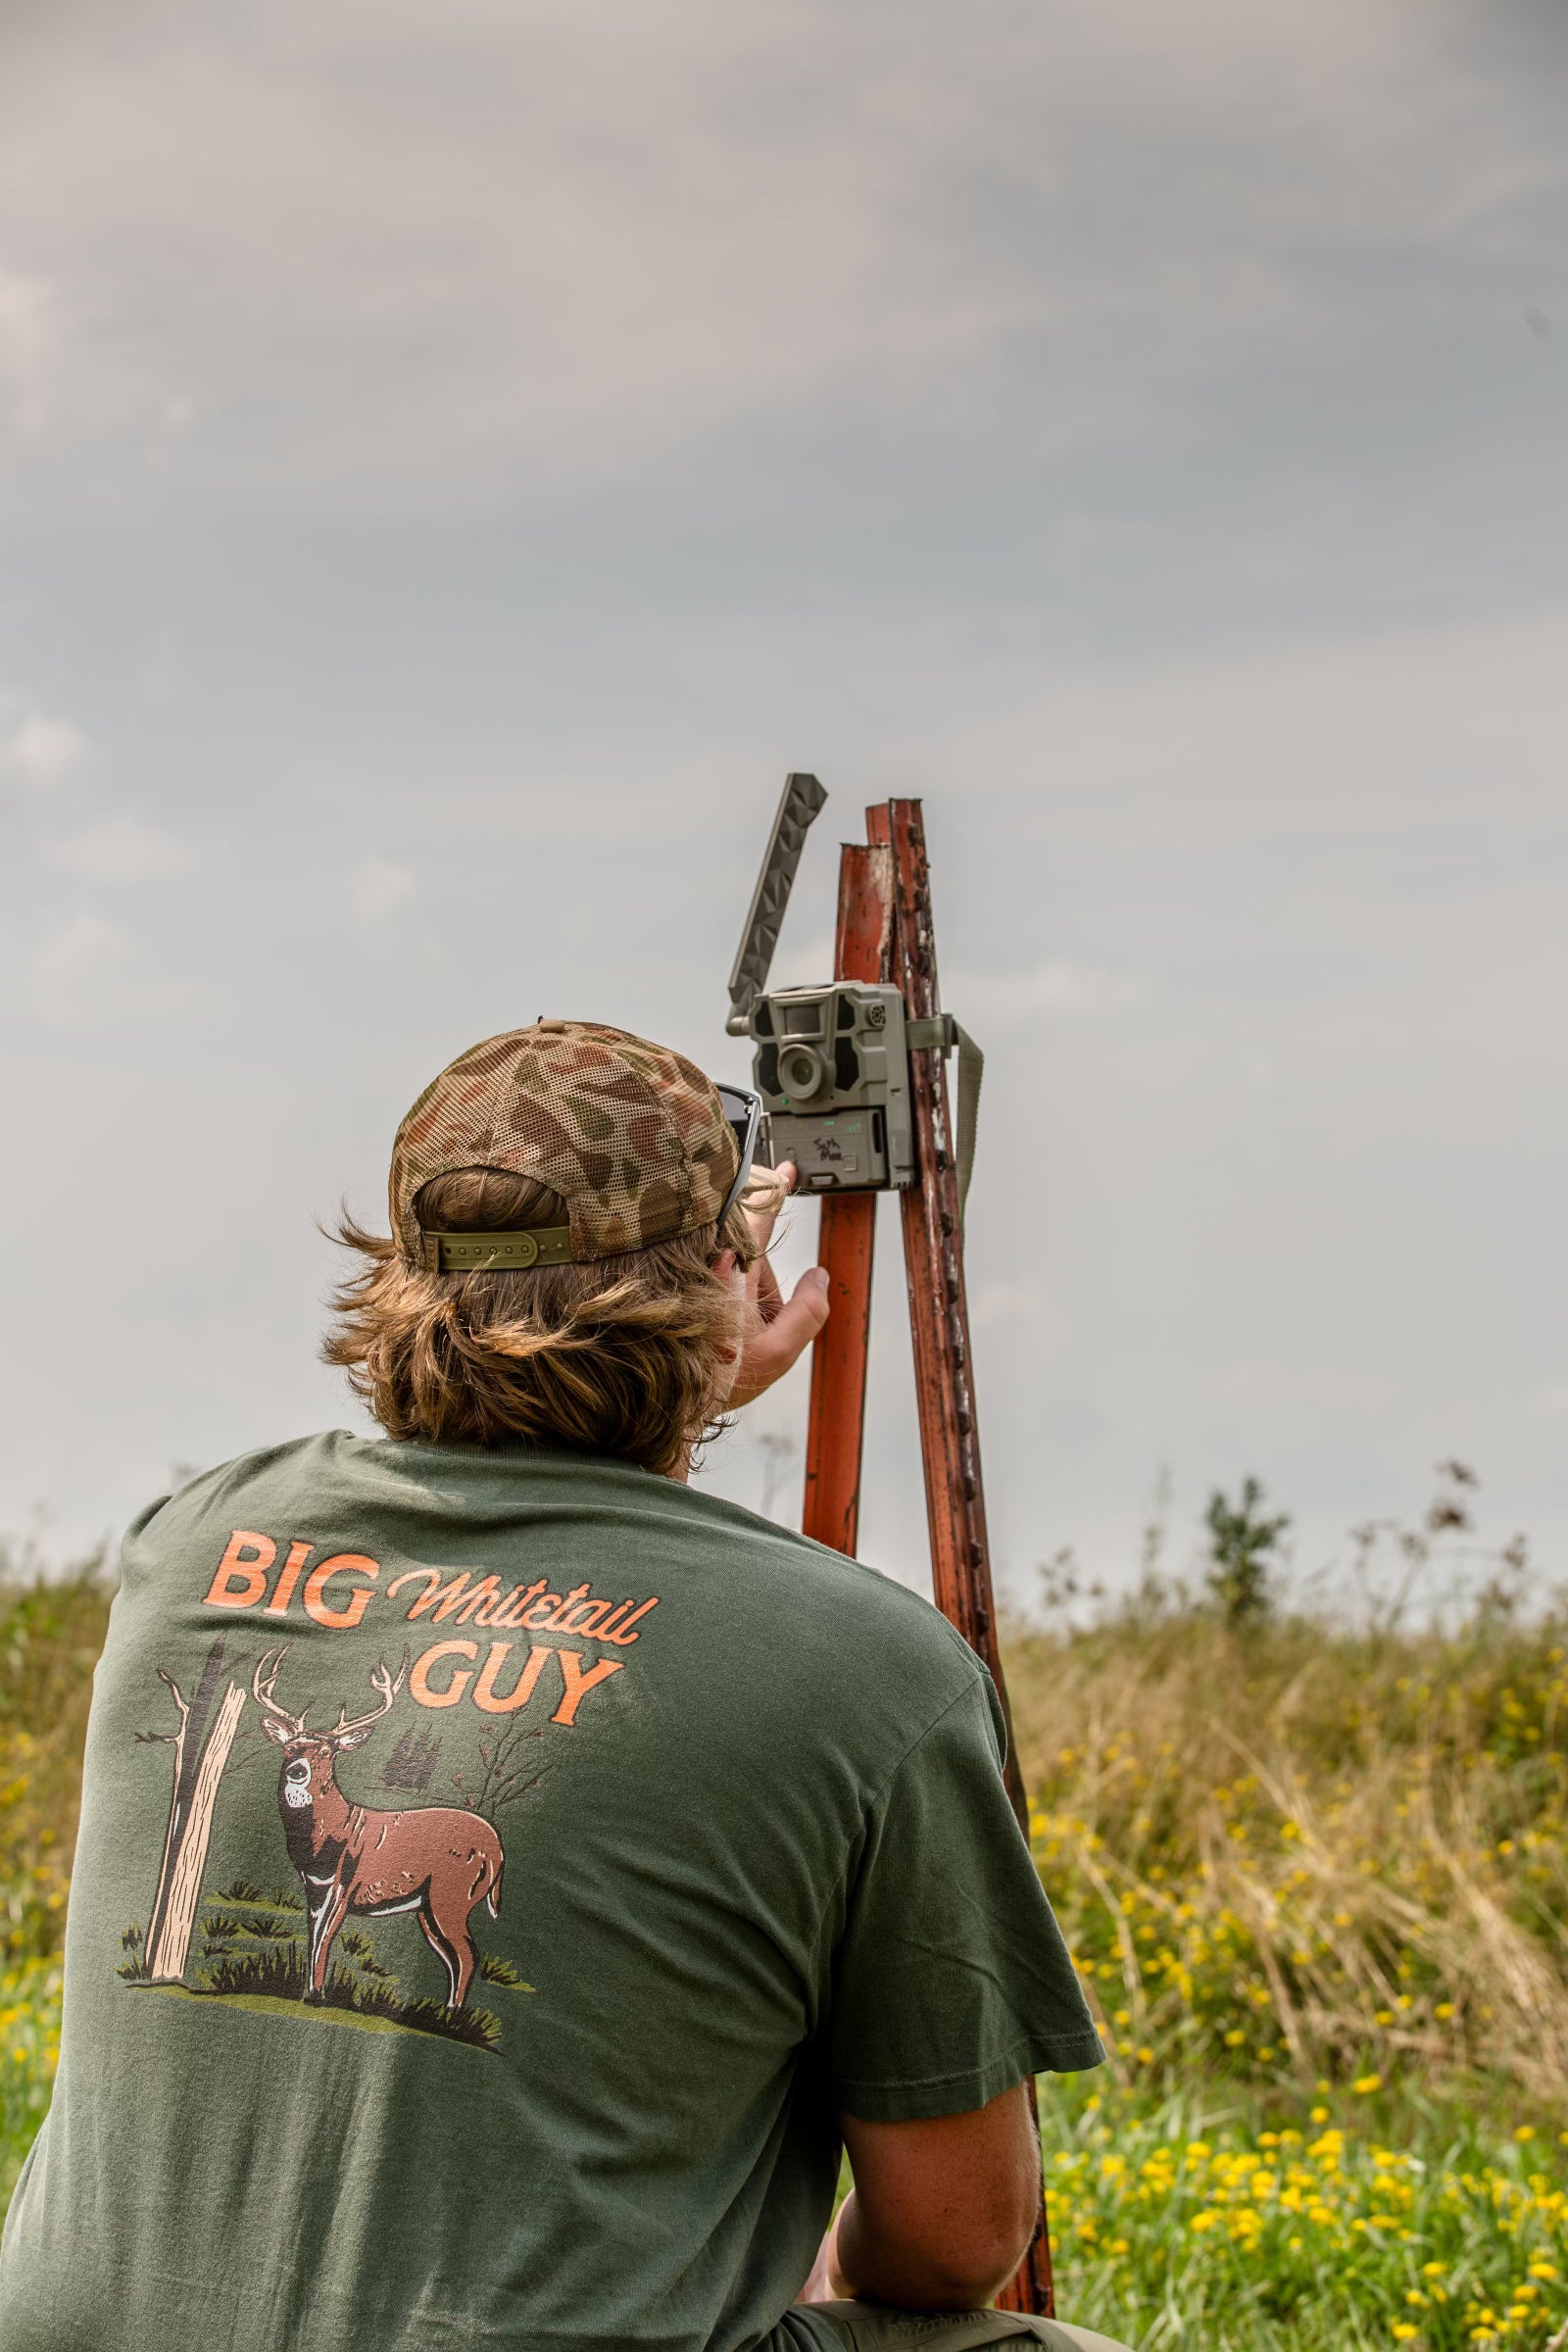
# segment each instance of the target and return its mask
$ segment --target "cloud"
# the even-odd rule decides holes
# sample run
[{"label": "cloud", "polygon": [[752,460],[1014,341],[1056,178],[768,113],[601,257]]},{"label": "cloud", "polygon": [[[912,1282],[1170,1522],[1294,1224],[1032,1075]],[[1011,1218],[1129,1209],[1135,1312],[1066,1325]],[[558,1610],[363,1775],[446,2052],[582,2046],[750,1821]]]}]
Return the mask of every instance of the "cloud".
[{"label": "cloud", "polygon": [[96,1013],[118,983],[122,983],[134,956],[134,941],[123,927],[85,909],[71,916],[46,935],[30,956],[30,993],[34,1011],[50,1024],[74,1025]]},{"label": "cloud", "polygon": [[0,422],[20,433],[34,433],[45,423],[48,412],[47,382],[58,340],[57,301],[51,288],[41,280],[0,268]]},{"label": "cloud", "polygon": [[372,927],[385,920],[411,902],[416,895],[417,886],[414,875],[402,866],[378,857],[365,860],[349,877],[348,894],[350,908],[355,920],[363,927]]},{"label": "cloud", "polygon": [[[834,968],[834,941],[832,933],[819,931],[808,938],[797,948],[790,945],[788,933],[775,953],[768,982],[770,987],[810,986],[831,976]],[[737,916],[736,927],[738,941],[741,919]]]},{"label": "cloud", "polygon": [[23,993],[27,1011],[47,1028],[79,1029],[166,1015],[190,1004],[193,992],[183,981],[147,969],[140,942],[128,928],[89,910],[79,910],[63,919],[44,935],[24,961]]},{"label": "cloud", "polygon": [[9,723],[0,708],[0,774],[32,789],[47,789],[59,783],[79,764],[87,749],[85,736],[69,721],[33,710]]},{"label": "cloud", "polygon": [[1309,1413],[1316,1421],[1373,1411],[1388,1411],[1396,1399],[1396,1384],[1381,1374],[1357,1366],[1260,1355],[1222,1365],[1208,1376],[1208,1393],[1217,1401],[1234,1408],[1247,1408],[1284,1424],[1293,1413]]},{"label": "cloud", "polygon": [[[998,1541],[1023,1556],[1119,1509],[1161,1456],[1201,1477],[1257,1462],[1296,1503],[1451,1428],[1516,1437],[1544,1518],[1560,1518],[1554,1422],[1532,1419],[1496,1367],[1556,1361],[1541,1263],[1556,1217],[1551,1007],[1563,1002],[1559,679],[1568,659],[1557,496],[1562,297],[1561,23],[1527,59],[1512,0],[1325,0],[1309,9],[1135,0],[1109,10],[824,0],[321,0],[311,11],[193,10],[176,0],[11,0],[0,41],[0,262],[9,270],[0,416],[33,434],[3,487],[4,619],[65,706],[109,728],[124,806],[232,857],[234,891],[190,893],[176,928],[127,927],[137,899],[11,861],[12,1097],[114,1098],[127,1161],[154,1172],[213,1122],[213,1072],[125,1005],[174,1002],[155,960],[231,992],[224,1062],[253,1085],[287,1063],[257,1228],[385,1171],[380,1113],[483,1028],[577,1003],[745,1069],[743,1041],[722,1039],[723,980],[785,761],[818,764],[836,799],[811,842],[778,977],[824,976],[836,833],[859,831],[859,790],[927,792],[947,1000],[993,1051],[970,1240]],[[177,1390],[189,1334],[82,1294],[95,1326],[149,1373],[107,1401],[95,1460],[157,1405],[145,1456],[218,1458],[319,1397],[267,1250],[245,1252],[259,1338],[230,1383]],[[42,1382],[69,1269],[51,1268],[11,1354],[10,1430],[58,1424],[74,1370]],[[423,958],[410,1024],[365,1022],[364,959],[411,934]],[[921,1554],[905,1419],[869,1446],[868,1483]],[[1391,1398],[1356,1406],[1356,1334],[1388,1334]],[[1324,1371],[1321,1389],[1245,1370],[1216,1393],[1206,1375],[1269,1352]],[[1016,1235],[1065,1336],[1052,1355],[1014,1267]],[[877,1293],[888,1363],[908,1361],[893,1262]],[[39,1057],[33,1008],[93,1029]],[[358,1021],[365,1083],[345,1088],[336,1036]],[[1265,1048],[1283,1078],[1255,1096],[1243,1074]],[[1053,1068],[1019,1050],[1050,1020]],[[0,748],[32,708],[0,707]]]},{"label": "cloud", "polygon": [[1039,1286],[1032,1281],[993,1280],[980,1285],[970,1300],[970,1321],[975,1330],[989,1329],[1005,1323],[1022,1322],[1038,1327],[1043,1319]]},{"label": "cloud", "polygon": [[278,473],[413,497],[496,486],[495,466],[550,496],[583,479],[639,477],[652,452],[703,451],[714,435],[808,414],[877,431],[990,432],[1004,412],[1040,452],[1141,427],[1167,438],[1186,401],[1243,366],[1289,367],[1385,328],[1388,281],[1366,258],[1410,262],[1401,328],[1449,312],[1454,291],[1422,266],[1441,252],[1494,272],[1532,205],[1563,184],[1550,53],[1528,78],[1442,0],[1332,0],[1293,13],[1217,0],[1066,12],[993,0],[974,38],[935,0],[765,0],[740,11],[719,0],[581,0],[575,8],[324,0],[308,14],[142,8],[107,41],[93,7],[57,12],[0,94],[0,217],[30,218],[25,193],[46,180],[52,200],[33,241],[49,276],[8,278],[12,397],[39,416],[59,283],[72,289],[72,430],[157,438],[176,411],[197,420],[184,440],[237,482]]},{"label": "cloud", "polygon": [[45,847],[44,860],[54,868],[87,880],[133,884],[171,879],[189,872],[200,860],[200,854],[190,842],[128,813],[109,818],[76,834],[55,840]]},{"label": "cloud", "polygon": [[1082,963],[1069,958],[1053,958],[1017,975],[961,971],[944,984],[944,1003],[984,1043],[981,1026],[992,1031],[1039,1019],[1055,1022],[1104,1018],[1142,1004],[1151,995],[1150,983],[1143,975]]}]

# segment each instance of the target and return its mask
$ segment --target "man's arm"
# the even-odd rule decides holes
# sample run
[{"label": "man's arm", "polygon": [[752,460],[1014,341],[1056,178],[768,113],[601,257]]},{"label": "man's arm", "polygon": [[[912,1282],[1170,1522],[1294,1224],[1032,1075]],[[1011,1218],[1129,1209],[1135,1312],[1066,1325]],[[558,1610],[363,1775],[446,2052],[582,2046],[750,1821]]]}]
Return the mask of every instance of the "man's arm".
[{"label": "man's arm", "polygon": [[1040,2150],[1022,2082],[980,2109],[946,2117],[875,2124],[846,2115],[840,2118],[856,2184],[823,2241],[816,2265],[799,2299],[804,2302],[861,2297],[908,2309],[968,2309],[984,2305],[1012,2277],[1030,2241],[1040,2214]]}]

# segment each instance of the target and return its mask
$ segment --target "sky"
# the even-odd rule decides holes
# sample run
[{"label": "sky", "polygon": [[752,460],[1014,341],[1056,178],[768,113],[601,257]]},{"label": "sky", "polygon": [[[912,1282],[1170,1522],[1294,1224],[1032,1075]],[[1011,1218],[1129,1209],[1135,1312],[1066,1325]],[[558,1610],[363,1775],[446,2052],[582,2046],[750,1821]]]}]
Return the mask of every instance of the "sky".
[{"label": "sky", "polygon": [[[1296,1574],[1323,1572],[1358,1521],[1420,1508],[1445,1456],[1476,1466],[1488,1540],[1528,1530],[1546,1567],[1568,1565],[1565,1122],[1568,215],[1568,24],[1527,0],[1131,0],[1092,11],[1039,0],[676,1],[321,0],[262,10],[172,0],[7,0],[0,30],[0,1204],[10,1242],[0,1386],[0,1526],[58,1559],[111,1532],[180,1470],[359,1415],[315,1352],[335,1259],[316,1221],[379,1209],[396,1120],[434,1071],[478,1037],[551,1013],[613,1020],[743,1077],[747,1049],[723,1034],[726,973],[784,772],[813,768],[833,796],[808,845],[774,976],[808,982],[828,970],[837,847],[890,792],[925,800],[946,1001],[989,1054],[968,1250],[987,1486],[1000,1577],[1018,1599],[1062,1547],[1112,1586],[1134,1574],[1152,1512],[1183,1563],[1209,1491],[1254,1473],[1291,1517]],[[865,1556],[918,1586],[926,1566],[896,1214],[884,1201],[866,1469]],[[799,1376],[736,1423],[703,1475],[743,1501],[798,1508]],[[781,1254],[809,1263],[815,1210],[800,1207]]]}]

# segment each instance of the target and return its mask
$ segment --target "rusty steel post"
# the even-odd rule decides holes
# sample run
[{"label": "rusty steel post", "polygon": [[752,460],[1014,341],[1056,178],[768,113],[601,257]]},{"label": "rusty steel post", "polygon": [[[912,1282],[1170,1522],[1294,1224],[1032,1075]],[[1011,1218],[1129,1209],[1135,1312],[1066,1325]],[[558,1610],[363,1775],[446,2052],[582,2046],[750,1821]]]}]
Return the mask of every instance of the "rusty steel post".
[{"label": "rusty steel post", "polygon": [[[915,1149],[915,1184],[900,1196],[934,1588],[937,1605],[988,1666],[1006,1721],[1005,1786],[1024,1834],[1028,1838],[1028,1800],[1016,1752],[998,1642],[974,1393],[958,1195],[958,1175],[943,1051],[934,1047],[910,1051],[910,1091]],[[931,1019],[940,1009],[933,915],[920,802],[896,799],[867,810],[868,839],[891,852],[895,912],[893,976],[901,988],[908,1020]],[[1048,2316],[1054,2312],[1052,2261],[1043,2194],[1040,2230],[1018,2273],[997,2300],[1001,2308]]]},{"label": "rusty steel post", "polygon": [[[822,1196],[818,1261],[829,1276],[830,1318],[813,1345],[806,1466],[803,1533],[853,1557],[857,1546],[865,1401],[869,1321],[877,1195],[873,1191]],[[842,846],[834,977],[877,984],[892,978],[893,864],[890,850],[849,843]]]}]

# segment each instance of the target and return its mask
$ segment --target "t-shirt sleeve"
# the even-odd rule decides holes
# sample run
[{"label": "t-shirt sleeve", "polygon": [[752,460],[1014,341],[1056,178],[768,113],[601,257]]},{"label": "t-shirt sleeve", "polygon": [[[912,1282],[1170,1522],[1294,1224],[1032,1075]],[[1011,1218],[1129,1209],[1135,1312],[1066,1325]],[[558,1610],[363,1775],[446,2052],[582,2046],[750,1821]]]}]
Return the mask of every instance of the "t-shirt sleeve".
[{"label": "t-shirt sleeve", "polygon": [[1004,1786],[1002,1717],[989,1678],[976,1678],[912,1748],[871,1809],[837,1951],[827,2035],[828,2068],[838,2108],[862,2120],[894,2122],[973,2111],[1034,2072],[1078,2072],[1102,2062],[1102,2043]]}]

